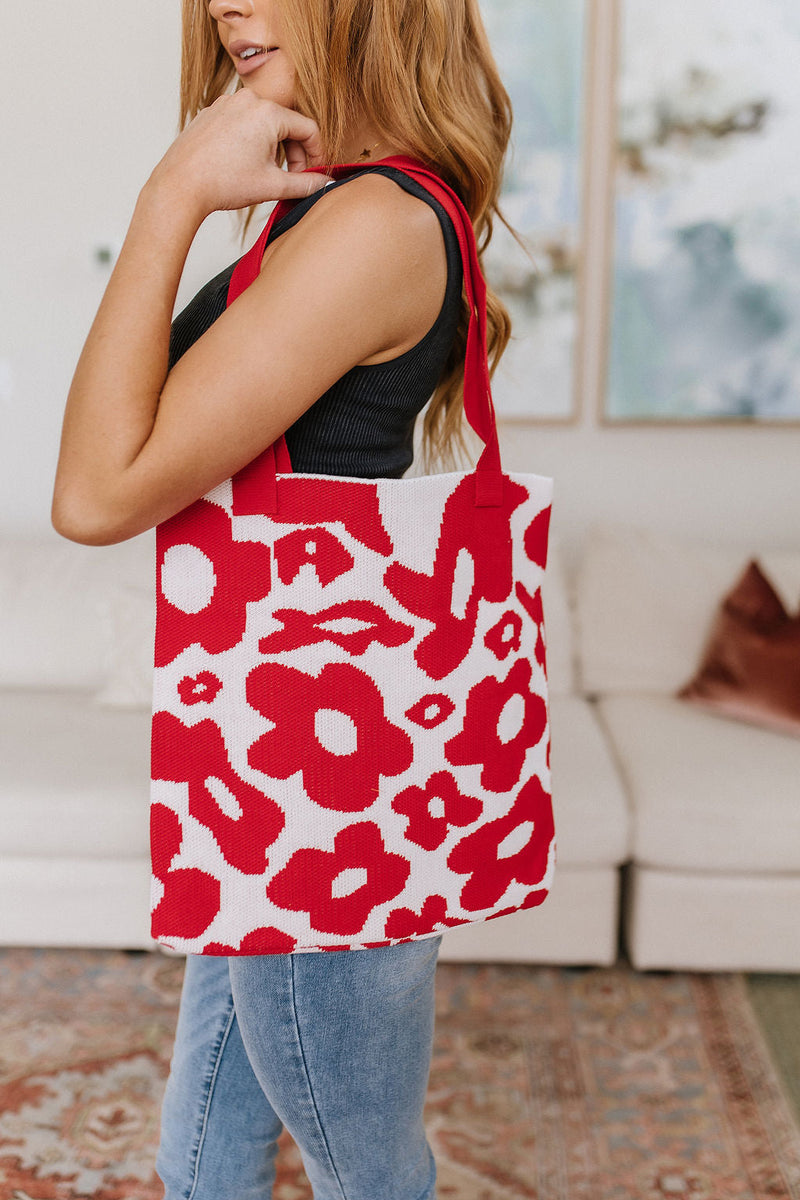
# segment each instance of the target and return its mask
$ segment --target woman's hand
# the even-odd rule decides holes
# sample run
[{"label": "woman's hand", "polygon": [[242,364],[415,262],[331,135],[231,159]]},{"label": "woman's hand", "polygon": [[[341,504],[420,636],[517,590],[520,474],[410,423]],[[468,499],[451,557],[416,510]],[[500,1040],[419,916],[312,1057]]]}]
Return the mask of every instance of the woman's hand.
[{"label": "woman's hand", "polygon": [[[318,173],[301,174],[308,168],[322,163],[320,133],[315,121],[293,110],[256,96],[249,89],[241,89],[232,95],[224,95],[199,113],[173,143],[151,175],[145,188],[167,187],[173,194],[179,194],[195,213],[199,223],[213,211],[245,208],[262,202],[306,196],[326,185],[328,178]],[[279,166],[278,158],[281,143],[285,151],[288,172]]]}]

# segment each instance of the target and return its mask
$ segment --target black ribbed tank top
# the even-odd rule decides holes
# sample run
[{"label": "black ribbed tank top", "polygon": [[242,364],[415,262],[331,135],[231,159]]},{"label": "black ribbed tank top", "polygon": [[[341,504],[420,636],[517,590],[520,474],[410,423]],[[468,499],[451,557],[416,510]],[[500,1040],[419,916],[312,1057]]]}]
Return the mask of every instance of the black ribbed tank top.
[{"label": "black ribbed tank top", "polygon": [[[388,362],[352,368],[302,414],[284,433],[294,471],[368,478],[401,477],[413,461],[413,435],[416,418],[436,388],[452,348],[460,317],[463,271],[461,254],[453,223],[441,205],[422,186],[396,168],[377,166],[365,171],[385,175],[434,208],[442,227],[447,255],[447,286],[439,316],[424,338],[404,354]],[[226,309],[227,293],[235,262],[206,284],[172,323],[169,351],[169,369]],[[271,230],[269,243],[295,225],[310,208],[332,188],[343,186],[358,175],[339,180],[297,203]]]}]

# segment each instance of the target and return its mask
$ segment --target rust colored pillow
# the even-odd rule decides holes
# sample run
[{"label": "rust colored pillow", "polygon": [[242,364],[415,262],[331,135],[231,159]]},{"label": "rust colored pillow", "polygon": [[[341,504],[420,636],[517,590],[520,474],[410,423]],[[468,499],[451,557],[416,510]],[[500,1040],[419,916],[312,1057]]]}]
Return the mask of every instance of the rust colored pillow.
[{"label": "rust colored pillow", "polygon": [[800,615],[789,616],[782,602],[756,561],[752,560],[735,586],[723,600],[713,623],[700,666],[694,678],[677,693],[678,697],[724,715],[800,736]]}]

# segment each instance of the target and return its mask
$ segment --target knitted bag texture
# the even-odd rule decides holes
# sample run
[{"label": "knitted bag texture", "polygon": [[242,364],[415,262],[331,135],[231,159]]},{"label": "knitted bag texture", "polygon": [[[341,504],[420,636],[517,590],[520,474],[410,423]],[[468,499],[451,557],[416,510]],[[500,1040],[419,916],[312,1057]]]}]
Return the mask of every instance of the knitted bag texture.
[{"label": "knitted bag texture", "polygon": [[[240,472],[157,528],[157,606],[151,774],[152,937],[185,953],[228,955],[362,949],[433,936],[452,926],[485,920],[541,904],[548,892],[555,864],[542,581],[546,561],[553,481],[545,476],[502,472],[486,354],[486,294],[469,217],[455,193],[413,158],[386,160],[416,179],[447,209],[460,240],[471,317],[466,355],[465,413],[485,446],[475,470],[404,479],[364,479],[293,473],[283,437]],[[271,223],[234,271],[227,303],[232,303],[258,274]]]}]

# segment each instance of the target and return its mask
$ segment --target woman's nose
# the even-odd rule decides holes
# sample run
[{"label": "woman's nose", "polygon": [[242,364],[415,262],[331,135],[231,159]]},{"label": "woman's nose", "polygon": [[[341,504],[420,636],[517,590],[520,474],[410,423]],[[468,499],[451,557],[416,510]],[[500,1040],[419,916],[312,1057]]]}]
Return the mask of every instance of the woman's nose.
[{"label": "woman's nose", "polygon": [[252,0],[211,0],[209,7],[209,13],[213,20],[229,20],[252,15],[253,9]]}]

